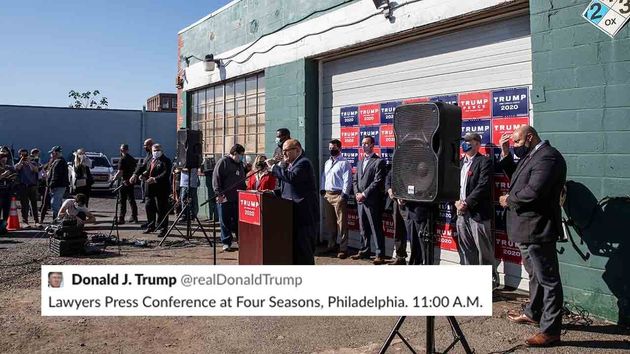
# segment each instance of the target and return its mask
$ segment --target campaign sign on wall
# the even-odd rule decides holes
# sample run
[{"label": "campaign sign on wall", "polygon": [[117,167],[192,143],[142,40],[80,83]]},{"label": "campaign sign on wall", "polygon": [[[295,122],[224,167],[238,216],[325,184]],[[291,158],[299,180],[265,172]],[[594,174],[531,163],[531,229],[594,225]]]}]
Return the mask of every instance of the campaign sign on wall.
[{"label": "campaign sign on wall", "polygon": [[457,252],[457,245],[454,236],[455,227],[451,224],[436,223],[436,232],[439,238],[438,243],[441,249],[451,251]]},{"label": "campaign sign on wall", "polygon": [[417,103],[428,102],[430,98],[426,97],[419,97],[417,98],[413,98],[407,99],[403,101],[403,104],[408,104]]},{"label": "campaign sign on wall", "polygon": [[347,216],[348,228],[349,230],[358,231],[360,230],[358,218],[358,211],[355,206],[352,208],[347,208],[348,215]]},{"label": "campaign sign on wall", "polygon": [[380,128],[380,135],[379,133],[380,145],[381,147],[394,148],[395,146],[395,142],[394,127],[391,123],[387,125],[381,125]]},{"label": "campaign sign on wall", "polygon": [[380,104],[377,103],[375,104],[359,105],[359,123],[361,126],[368,125],[376,125],[380,124]]},{"label": "campaign sign on wall", "polygon": [[394,149],[392,148],[381,148],[380,151],[380,155],[382,159],[386,160],[387,164],[390,164],[392,160],[394,152]]},{"label": "campaign sign on wall", "polygon": [[529,108],[528,93],[529,89],[525,87],[526,88],[514,88],[492,91],[493,117],[505,117],[528,116],[529,112]]},{"label": "campaign sign on wall", "polygon": [[359,150],[356,148],[343,148],[341,151],[342,156],[347,160],[348,160],[352,167],[356,169],[357,162],[358,164]]},{"label": "campaign sign on wall", "polygon": [[374,138],[374,143],[376,146],[380,145],[380,138],[379,140],[380,132],[380,127],[378,126],[362,126],[361,125],[359,135],[360,133],[360,141],[364,141],[363,140],[366,136],[370,136]]},{"label": "campaign sign on wall", "polygon": [[395,231],[393,218],[393,214],[391,213],[383,213],[382,215],[382,219],[383,231],[385,238],[389,238],[393,239],[395,235]]},{"label": "campaign sign on wall", "polygon": [[491,91],[482,91],[480,92],[475,92],[460,94],[459,97],[459,105],[462,110],[462,119],[488,118],[491,117]]},{"label": "campaign sign on wall", "polygon": [[340,127],[340,140],[342,144],[342,147],[356,147],[360,146],[359,127]]},{"label": "campaign sign on wall", "polygon": [[476,133],[480,135],[482,139],[481,144],[490,144],[492,139],[491,138],[492,133],[491,130],[491,123],[490,119],[478,119],[474,120],[468,120],[462,121],[462,137],[468,133]]},{"label": "campaign sign on wall", "polygon": [[381,103],[380,106],[380,110],[381,123],[384,124],[393,124],[394,118],[395,109],[403,103],[399,101],[395,101],[393,102],[389,102]]},{"label": "campaign sign on wall", "polygon": [[449,224],[454,223],[456,219],[456,213],[454,205],[450,203],[440,203],[439,205],[439,209],[438,222]]},{"label": "campaign sign on wall", "polygon": [[343,127],[351,126],[355,126],[360,122],[358,121],[359,111],[358,106],[350,106],[348,107],[342,107],[340,111],[340,125]]},{"label": "campaign sign on wall", "polygon": [[458,95],[441,95],[443,96],[438,96],[430,97],[429,100],[433,102],[443,102],[448,104],[457,105],[458,105]]},{"label": "campaign sign on wall", "polygon": [[[511,133],[515,130],[521,126],[529,124],[529,117],[520,117],[516,118],[512,118],[492,119],[492,143],[500,147],[499,142],[502,135],[506,133]],[[509,145],[511,146],[513,145],[513,141],[514,140],[510,139]]]},{"label": "campaign sign on wall", "polygon": [[503,174],[499,175],[495,175],[493,181],[494,202],[498,203],[499,199],[499,197],[508,193],[509,192],[510,182],[509,178],[506,175]]},{"label": "campaign sign on wall", "polygon": [[508,239],[507,234],[500,232],[496,232],[495,258],[508,262],[512,263],[521,264],[522,262],[521,254],[520,250],[516,244]]},{"label": "campaign sign on wall", "polygon": [[506,209],[505,209],[499,205],[494,205],[495,221],[495,230],[500,231],[506,231]]}]

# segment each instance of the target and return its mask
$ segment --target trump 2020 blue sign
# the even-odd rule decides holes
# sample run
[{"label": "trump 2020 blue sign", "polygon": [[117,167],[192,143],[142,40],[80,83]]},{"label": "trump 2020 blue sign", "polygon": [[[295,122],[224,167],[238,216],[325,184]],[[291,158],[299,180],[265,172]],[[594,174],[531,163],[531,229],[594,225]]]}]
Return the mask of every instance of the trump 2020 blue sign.
[{"label": "trump 2020 blue sign", "polygon": [[529,112],[529,108],[528,93],[529,89],[525,87],[526,88],[515,88],[492,91],[493,113],[493,117],[505,117],[528,116]]},{"label": "trump 2020 blue sign", "polygon": [[359,113],[358,106],[351,106],[349,107],[342,107],[340,111],[340,125],[345,127],[350,126],[354,126],[358,124],[358,119]]}]

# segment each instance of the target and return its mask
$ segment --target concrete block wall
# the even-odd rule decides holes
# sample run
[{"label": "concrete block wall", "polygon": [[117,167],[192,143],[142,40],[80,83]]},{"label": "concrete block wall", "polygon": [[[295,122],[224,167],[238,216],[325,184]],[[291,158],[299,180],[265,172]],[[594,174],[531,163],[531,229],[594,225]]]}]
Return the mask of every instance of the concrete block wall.
[{"label": "concrete block wall", "polygon": [[293,62],[268,68],[265,72],[266,100],[265,150],[268,156],[272,154],[276,146],[275,140],[277,128],[288,128],[291,132],[292,137],[298,139],[302,144],[308,156],[317,168],[318,144],[318,86],[317,62],[303,59]]},{"label": "concrete block wall", "polygon": [[533,61],[533,87],[534,125],[539,132],[564,154],[568,164],[568,197],[565,207],[565,214],[573,218],[577,225],[572,241],[558,245],[566,302],[581,306],[596,315],[617,322],[630,323],[630,277],[627,272],[630,267],[630,239],[628,229],[630,203],[615,198],[609,203],[597,203],[603,196],[626,196],[630,194],[630,80],[630,30],[627,25],[613,40],[580,16],[589,4],[589,0],[530,0]]}]

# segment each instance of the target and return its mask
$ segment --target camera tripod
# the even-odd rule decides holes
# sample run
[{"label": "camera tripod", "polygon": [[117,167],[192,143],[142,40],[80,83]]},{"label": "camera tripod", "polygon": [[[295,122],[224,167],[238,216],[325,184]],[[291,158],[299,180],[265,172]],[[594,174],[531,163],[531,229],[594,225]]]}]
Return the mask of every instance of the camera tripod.
[{"label": "camera tripod", "polygon": [[116,241],[118,248],[118,253],[120,256],[121,250],[121,246],[119,231],[119,216],[118,212],[120,201],[120,196],[121,190],[125,185],[120,181],[120,185],[111,192],[116,195],[115,211],[108,237],[109,238],[111,237],[115,229],[116,234],[115,235]]},{"label": "camera tripod", "polygon": [[[190,215],[192,215],[192,201],[190,183],[192,172],[190,168],[189,171],[188,186],[185,197],[181,202],[182,204],[182,209],[163,237],[159,244],[160,247],[177,226],[177,224],[185,214],[187,214],[186,227],[186,235],[182,234],[179,230],[177,230],[182,236],[184,238],[189,241],[193,233],[192,228],[192,224]],[[214,254],[215,256],[213,261],[216,266],[216,236],[214,242],[209,238],[197,215],[195,215],[194,218],[197,224],[197,229],[194,231],[201,230],[209,245],[214,248]],[[160,222],[156,228],[157,230],[163,224],[168,216],[176,207],[178,203],[175,203]]]},{"label": "camera tripod", "polygon": [[[465,353],[469,354],[473,353],[460,326],[454,316],[446,316],[454,335],[454,341],[442,352],[435,351],[435,316],[426,316],[426,354],[448,353],[460,341]],[[432,203],[428,211],[428,220],[422,236],[422,240],[425,244],[424,264],[434,265],[434,249],[437,236],[435,232],[435,210],[438,206]],[[401,316],[396,323],[379,352],[381,354],[385,354],[394,338],[398,336],[410,351],[415,354],[417,353],[404,336],[400,333],[400,329],[403,325],[407,316]]]}]

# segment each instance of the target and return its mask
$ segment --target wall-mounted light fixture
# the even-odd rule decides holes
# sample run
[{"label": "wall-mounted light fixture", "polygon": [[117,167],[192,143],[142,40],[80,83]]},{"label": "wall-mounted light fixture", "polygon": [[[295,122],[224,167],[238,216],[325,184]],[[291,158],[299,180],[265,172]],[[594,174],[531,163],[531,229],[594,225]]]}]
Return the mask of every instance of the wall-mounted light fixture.
[{"label": "wall-mounted light fixture", "polygon": [[221,65],[221,63],[220,59],[215,59],[213,55],[209,54],[204,57],[204,59],[201,59],[193,55],[188,56],[184,57],[182,55],[182,60],[186,62],[186,67],[190,66],[190,59],[193,58],[201,62],[204,62],[204,69],[206,72],[210,72],[214,71],[216,67]]},{"label": "wall-mounted light fixture", "polygon": [[373,0],[373,2],[376,8],[382,10],[382,11],[387,19],[391,19],[389,18],[392,17],[392,12],[393,10],[389,0]]}]

